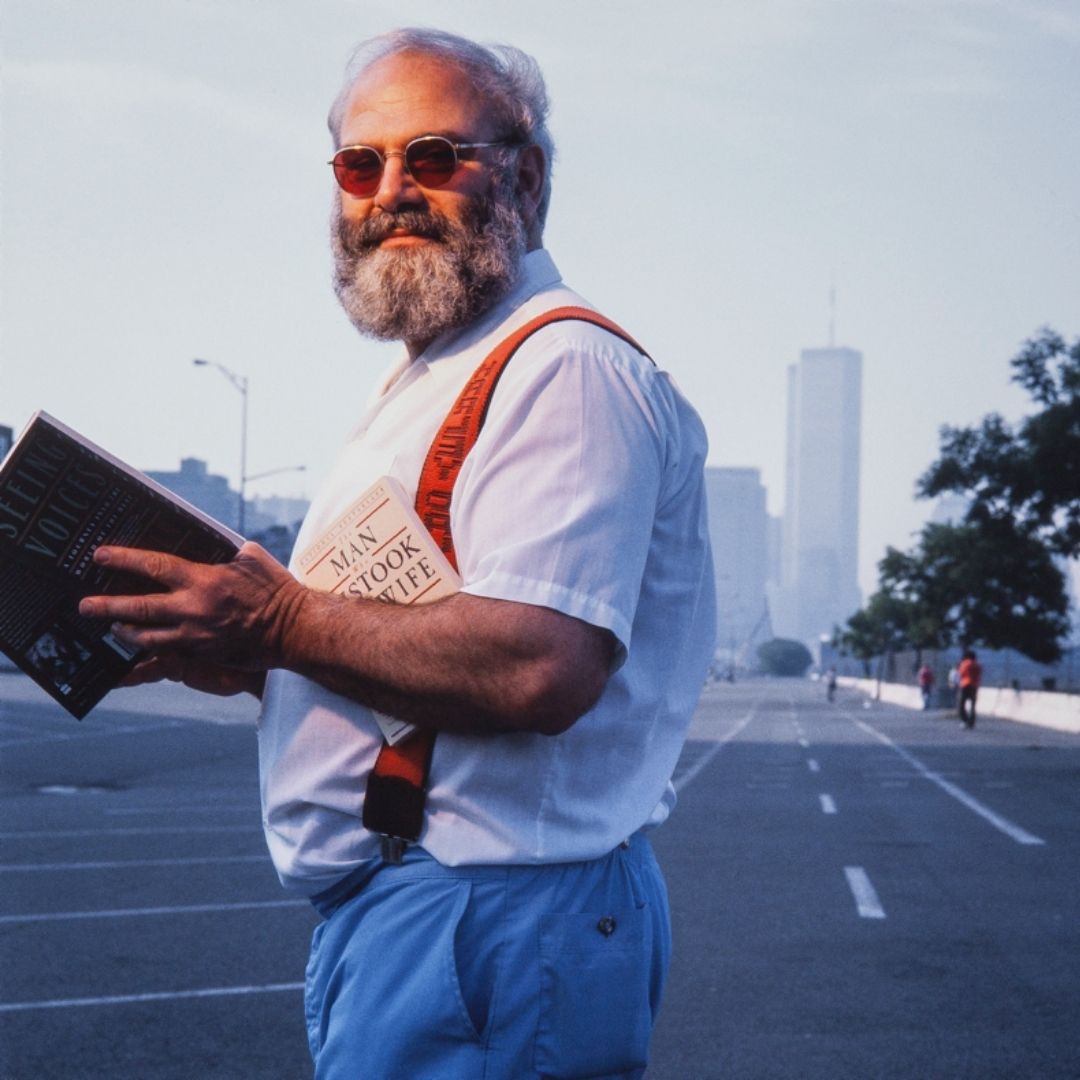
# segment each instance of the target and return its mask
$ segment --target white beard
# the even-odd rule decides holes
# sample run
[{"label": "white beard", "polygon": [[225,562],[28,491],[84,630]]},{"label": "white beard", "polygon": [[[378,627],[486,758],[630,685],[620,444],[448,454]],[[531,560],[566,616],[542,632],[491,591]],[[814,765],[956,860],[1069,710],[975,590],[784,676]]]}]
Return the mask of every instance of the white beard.
[{"label": "white beard", "polygon": [[[434,211],[407,211],[379,214],[356,225],[343,220],[338,203],[331,229],[335,291],[348,317],[360,332],[381,340],[426,342],[447,331],[468,325],[505,295],[516,281],[527,245],[525,229],[508,183],[496,181],[492,193],[469,204],[458,223]],[[378,242],[400,226],[433,238],[433,242],[414,246],[383,249]]]}]

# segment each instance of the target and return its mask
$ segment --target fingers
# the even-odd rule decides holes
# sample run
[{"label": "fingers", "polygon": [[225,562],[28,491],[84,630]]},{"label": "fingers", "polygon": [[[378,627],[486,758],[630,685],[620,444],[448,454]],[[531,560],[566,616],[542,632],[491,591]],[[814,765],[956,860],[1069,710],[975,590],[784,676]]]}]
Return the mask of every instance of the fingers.
[{"label": "fingers", "polygon": [[188,582],[192,564],[186,560],[161,552],[150,550],[102,545],[94,552],[94,560],[98,565],[148,578],[172,590]]},{"label": "fingers", "polygon": [[79,613],[86,617],[117,620],[117,622],[150,625],[160,623],[170,604],[169,594],[151,594],[149,595],[134,595],[114,596],[102,595],[84,598],[79,605]]}]

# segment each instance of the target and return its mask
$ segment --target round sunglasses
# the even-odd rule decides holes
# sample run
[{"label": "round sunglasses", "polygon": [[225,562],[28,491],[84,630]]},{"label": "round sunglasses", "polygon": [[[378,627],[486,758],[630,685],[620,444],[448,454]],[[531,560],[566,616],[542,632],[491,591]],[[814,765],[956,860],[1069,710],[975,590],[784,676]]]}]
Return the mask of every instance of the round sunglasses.
[{"label": "round sunglasses", "polygon": [[439,135],[424,135],[411,140],[404,149],[382,152],[367,145],[354,145],[340,148],[330,161],[337,182],[341,189],[351,196],[365,198],[373,196],[380,186],[387,157],[402,156],[406,170],[421,187],[438,188],[448,183],[458,168],[461,161],[476,158],[475,150],[515,144],[508,140],[485,142],[457,143]]}]

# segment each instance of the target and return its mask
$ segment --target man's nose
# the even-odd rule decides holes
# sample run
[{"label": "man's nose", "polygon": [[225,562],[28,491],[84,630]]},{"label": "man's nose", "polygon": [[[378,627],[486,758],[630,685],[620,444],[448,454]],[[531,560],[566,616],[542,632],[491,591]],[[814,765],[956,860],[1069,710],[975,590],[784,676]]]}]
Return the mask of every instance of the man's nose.
[{"label": "man's nose", "polygon": [[375,196],[375,205],[384,211],[395,211],[405,207],[423,205],[424,201],[421,189],[406,168],[404,158],[400,153],[386,155],[380,184]]}]

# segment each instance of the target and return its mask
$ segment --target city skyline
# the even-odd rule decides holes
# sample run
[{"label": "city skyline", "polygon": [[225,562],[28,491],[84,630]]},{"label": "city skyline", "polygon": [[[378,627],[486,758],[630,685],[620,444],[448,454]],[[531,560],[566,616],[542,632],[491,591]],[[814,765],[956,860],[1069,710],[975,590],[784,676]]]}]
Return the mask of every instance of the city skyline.
[{"label": "city skyline", "polygon": [[483,39],[510,41],[537,55],[549,82],[557,157],[548,244],[567,281],[641,340],[701,411],[711,439],[710,465],[759,468],[773,515],[783,509],[785,370],[807,346],[854,343],[865,354],[859,583],[870,592],[886,545],[906,547],[933,507],[913,498],[915,480],[936,456],[939,424],[970,424],[992,409],[1014,418],[1026,407],[1007,366],[1023,340],[1048,323],[1073,339],[1080,282],[1080,248],[1071,240],[1080,217],[1080,155],[1070,103],[1080,98],[1080,15],[1036,0],[947,0],[934,4],[808,0],[656,8],[643,3],[552,4],[545,19],[484,0],[450,11],[431,0],[390,5],[329,0],[306,9],[270,0],[254,16],[243,5],[152,6],[108,0],[85,10],[57,0],[8,0],[2,41],[0,419],[17,429],[41,407],[143,469],[164,469],[192,453],[237,483],[240,399],[223,380],[191,366],[197,356],[222,364],[250,381],[250,472],[307,464],[308,472],[257,489],[310,496],[396,348],[358,339],[335,305],[326,240],[332,185],[324,120],[352,40],[403,23],[438,25]]}]

